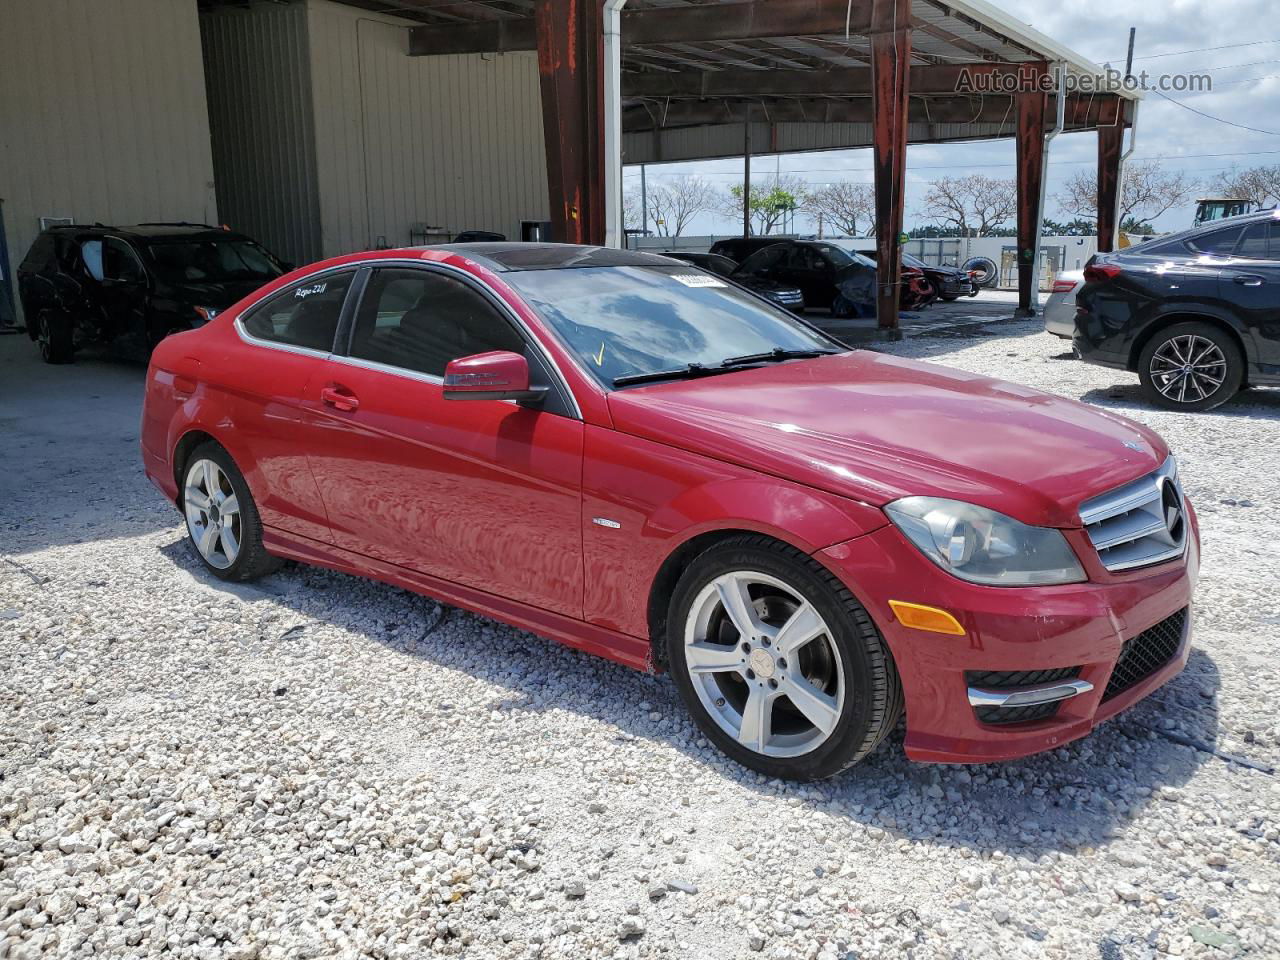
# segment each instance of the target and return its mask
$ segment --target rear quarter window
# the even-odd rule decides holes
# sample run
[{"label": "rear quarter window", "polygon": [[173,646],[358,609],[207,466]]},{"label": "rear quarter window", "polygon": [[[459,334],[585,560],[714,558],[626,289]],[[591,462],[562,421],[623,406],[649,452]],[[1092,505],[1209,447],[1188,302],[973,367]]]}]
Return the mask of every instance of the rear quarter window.
[{"label": "rear quarter window", "polygon": [[280,291],[249,311],[241,320],[245,332],[259,340],[327,352],[331,351],[344,302],[355,272],[345,272],[314,277]]},{"label": "rear quarter window", "polygon": [[36,238],[20,266],[23,270],[33,272],[42,272],[52,268],[54,264],[54,258],[55,242],[52,234],[41,234]]}]

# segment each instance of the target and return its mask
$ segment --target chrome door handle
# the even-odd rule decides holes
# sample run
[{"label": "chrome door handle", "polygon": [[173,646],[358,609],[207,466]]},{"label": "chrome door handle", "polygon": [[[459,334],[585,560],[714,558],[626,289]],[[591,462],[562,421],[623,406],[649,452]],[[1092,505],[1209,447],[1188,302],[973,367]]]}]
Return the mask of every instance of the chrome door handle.
[{"label": "chrome door handle", "polygon": [[1264,281],[1262,277],[1255,275],[1237,275],[1232,278],[1236,284],[1251,287],[1257,287],[1262,285]]}]

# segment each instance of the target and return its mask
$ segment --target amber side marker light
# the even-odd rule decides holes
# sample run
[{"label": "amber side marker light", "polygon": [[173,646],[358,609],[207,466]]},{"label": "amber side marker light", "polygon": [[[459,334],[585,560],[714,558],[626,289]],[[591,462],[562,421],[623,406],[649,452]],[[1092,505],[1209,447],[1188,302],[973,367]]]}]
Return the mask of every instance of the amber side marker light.
[{"label": "amber side marker light", "polygon": [[940,608],[890,599],[889,603],[899,622],[905,626],[926,631],[949,635],[962,636],[966,631],[952,614]]}]

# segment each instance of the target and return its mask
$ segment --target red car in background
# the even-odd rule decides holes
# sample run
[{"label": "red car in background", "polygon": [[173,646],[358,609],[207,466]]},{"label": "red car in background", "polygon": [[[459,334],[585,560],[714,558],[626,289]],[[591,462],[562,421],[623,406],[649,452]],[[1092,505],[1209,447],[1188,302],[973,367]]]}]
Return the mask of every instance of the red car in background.
[{"label": "red car in background", "polygon": [[646,254],[551,244],[482,244],[357,254],[294,271],[195,330],[166,338],[155,350],[147,378],[141,451],[148,476],[183,513],[197,555],[216,577],[248,580],[287,558],[394,583],[640,669],[669,670],[698,727],[731,757],[765,774],[804,779],[832,775],[867,756],[907,712],[905,751],[914,760],[958,762],[1009,759],[1062,745],[1139,700],[1178,672],[1186,660],[1199,534],[1165,442],[1144,427],[1066,399],[931,364],[847,349],[798,318],[701,269]]}]

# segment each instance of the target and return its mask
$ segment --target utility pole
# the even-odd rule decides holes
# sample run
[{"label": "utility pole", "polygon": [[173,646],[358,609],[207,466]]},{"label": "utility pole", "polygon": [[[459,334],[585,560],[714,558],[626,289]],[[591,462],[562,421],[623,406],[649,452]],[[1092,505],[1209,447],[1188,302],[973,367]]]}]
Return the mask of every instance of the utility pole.
[{"label": "utility pole", "polygon": [[751,107],[749,103],[744,105],[744,163],[743,202],[743,237],[750,236],[751,200]]},{"label": "utility pole", "polygon": [[1136,31],[1136,27],[1131,26],[1129,32],[1128,48],[1126,60],[1125,79],[1128,80],[1132,78],[1132,67],[1134,56],[1134,51]]},{"label": "utility pole", "polygon": [[646,168],[644,163],[640,164],[641,187],[642,215],[641,232],[640,236],[643,237],[647,235],[648,214],[647,205]]},{"label": "utility pole", "polygon": [[818,240],[824,239],[824,216],[823,212],[819,211],[817,216],[818,234]]}]

